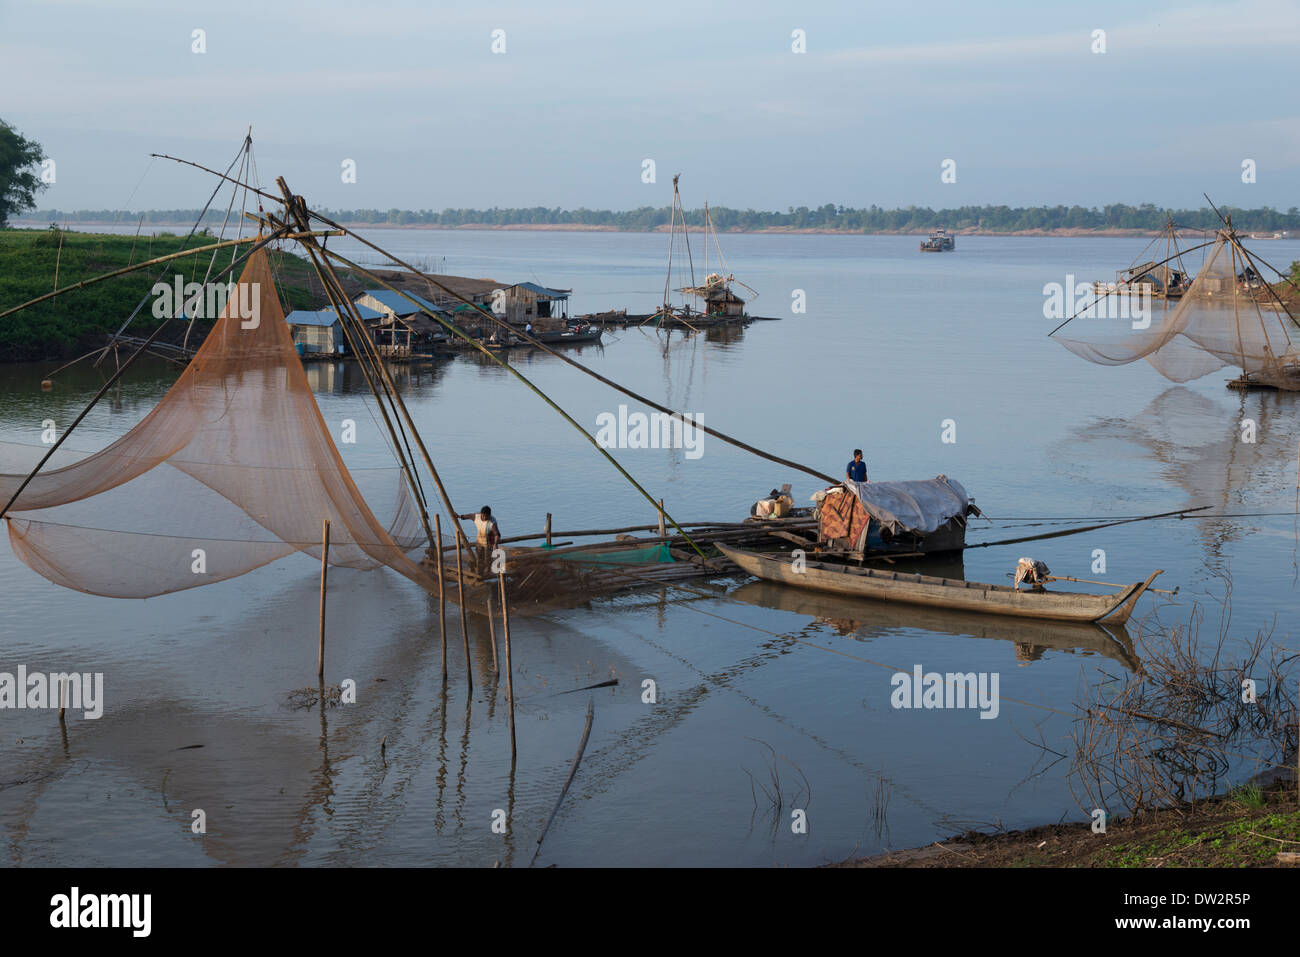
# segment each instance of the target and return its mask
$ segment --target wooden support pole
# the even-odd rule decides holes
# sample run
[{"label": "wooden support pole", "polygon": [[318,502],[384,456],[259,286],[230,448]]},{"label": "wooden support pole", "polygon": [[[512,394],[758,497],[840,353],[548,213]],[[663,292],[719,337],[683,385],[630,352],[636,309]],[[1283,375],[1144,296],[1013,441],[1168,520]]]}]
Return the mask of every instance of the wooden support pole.
[{"label": "wooden support pole", "polygon": [[460,625],[463,639],[467,684],[472,690],[472,674],[467,630],[466,609],[464,593],[464,585],[462,551],[458,540],[457,551],[457,576]]},{"label": "wooden support pole", "polygon": [[65,723],[65,708],[67,701],[67,683],[68,679],[61,679],[59,687],[59,701],[58,718],[61,725]]},{"label": "wooden support pole", "polygon": [[503,571],[498,578],[503,620],[503,633],[505,664],[507,675],[507,695],[509,722],[511,741],[511,755],[513,764],[516,754],[515,714],[513,692],[513,676],[508,604],[505,575]]},{"label": "wooden support pole", "polygon": [[325,644],[328,555],[330,539],[330,520],[325,519],[323,525],[319,618],[318,661],[318,678],[323,681]]},{"label": "wooden support pole", "polygon": [[442,676],[445,683],[447,676],[447,655],[446,624],[445,619],[446,605],[444,571],[440,515],[436,513],[434,517],[436,544],[436,570],[438,585],[439,618],[441,646],[441,658]]},{"label": "wooden support pole", "polygon": [[541,846],[572,782],[585,751],[594,719],[594,700],[589,700],[585,726],[578,750],[572,763],[559,797],[538,839],[537,846],[533,859],[533,863],[540,852]]},{"label": "wooden support pole", "polygon": [[661,539],[666,537],[665,515],[662,497],[658,503],[658,534]]},{"label": "wooden support pole", "polygon": [[[552,544],[552,514],[547,512],[545,524],[545,545],[549,548]],[[1300,459],[1298,459],[1297,487],[1300,488]]]},{"label": "wooden support pole", "polygon": [[487,614],[492,648],[493,668],[493,675],[499,674],[499,670],[496,645],[495,640],[495,630],[494,613],[491,590],[489,589],[486,596],[487,606]]}]

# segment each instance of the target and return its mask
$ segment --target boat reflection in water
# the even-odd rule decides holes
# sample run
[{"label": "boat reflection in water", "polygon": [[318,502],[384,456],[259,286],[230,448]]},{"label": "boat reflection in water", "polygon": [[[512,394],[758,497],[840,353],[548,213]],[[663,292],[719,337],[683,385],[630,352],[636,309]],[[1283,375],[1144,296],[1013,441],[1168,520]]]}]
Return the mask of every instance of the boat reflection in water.
[{"label": "boat reflection in water", "polygon": [[1025,663],[1039,659],[1046,649],[1101,655],[1117,662],[1130,672],[1141,671],[1141,664],[1125,626],[1028,619],[897,604],[809,591],[761,581],[750,581],[730,593],[729,597],[757,606],[814,617],[843,635],[872,639],[900,629],[918,629],[945,635],[1012,641],[1017,660]]}]

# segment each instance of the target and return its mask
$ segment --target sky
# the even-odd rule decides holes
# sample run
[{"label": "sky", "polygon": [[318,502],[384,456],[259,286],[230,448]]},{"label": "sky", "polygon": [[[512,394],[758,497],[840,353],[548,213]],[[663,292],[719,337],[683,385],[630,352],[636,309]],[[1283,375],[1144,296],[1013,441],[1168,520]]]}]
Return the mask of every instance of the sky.
[{"label": "sky", "polygon": [[[681,173],[684,204],[779,210],[792,206],[1103,205],[1114,201],[1196,209],[1207,191],[1217,204],[1300,207],[1300,0],[1145,2],[750,2],[478,3],[245,0],[0,0],[0,117],[45,147],[56,181],[37,199],[41,209],[129,209],[200,208],[212,186],[202,173],[148,157],[159,151],[225,169],[251,125],[259,181],[271,188],[279,174],[313,206],[337,209],[547,206],[625,209],[669,204],[672,174]],[[1255,182],[1242,182],[1244,161],[1254,160]],[[654,182],[644,182],[645,160],[654,160]],[[355,182],[344,182],[348,160],[355,164]],[[947,159],[956,181],[941,181]]]}]

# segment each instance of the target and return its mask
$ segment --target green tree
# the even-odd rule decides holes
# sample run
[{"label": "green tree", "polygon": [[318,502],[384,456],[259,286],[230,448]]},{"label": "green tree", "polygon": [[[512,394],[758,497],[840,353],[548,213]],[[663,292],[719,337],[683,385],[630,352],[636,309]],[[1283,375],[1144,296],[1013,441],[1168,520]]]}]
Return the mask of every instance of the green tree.
[{"label": "green tree", "polygon": [[0,227],[7,225],[9,217],[35,208],[35,193],[47,187],[32,168],[38,165],[46,158],[40,145],[21,136],[12,126],[0,119]]}]

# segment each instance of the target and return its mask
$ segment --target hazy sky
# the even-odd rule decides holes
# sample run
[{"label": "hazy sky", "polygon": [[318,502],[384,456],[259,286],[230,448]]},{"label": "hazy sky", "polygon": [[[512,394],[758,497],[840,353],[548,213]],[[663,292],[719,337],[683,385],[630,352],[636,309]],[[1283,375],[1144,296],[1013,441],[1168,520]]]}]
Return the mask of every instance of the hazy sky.
[{"label": "hazy sky", "polygon": [[[0,116],[43,145],[56,163],[57,182],[38,198],[42,208],[193,208],[204,203],[211,183],[199,173],[147,158],[155,150],[225,168],[250,123],[261,182],[282,175],[314,205],[338,208],[544,206],[619,208],[668,204],[673,172],[681,172],[685,203],[773,209],[830,202],[854,206],[1144,202],[1197,208],[1204,190],[1218,203],[1286,208],[1300,205],[1300,0],[1244,0],[1238,3],[1088,2],[715,3],[701,2],[355,3],[341,0],[181,2],[170,0],[0,0]],[[939,181],[944,159],[956,161],[956,183]],[[642,161],[656,161],[657,183],[642,183]],[[341,182],[343,160],[356,161],[357,182]],[[1257,182],[1242,183],[1244,159],[1256,161]],[[792,52],[794,30],[805,30],[807,53]],[[192,52],[195,29],[206,31],[206,54]],[[1093,53],[1093,30],[1105,30],[1106,53]],[[505,53],[492,53],[493,30],[505,31]]]}]

